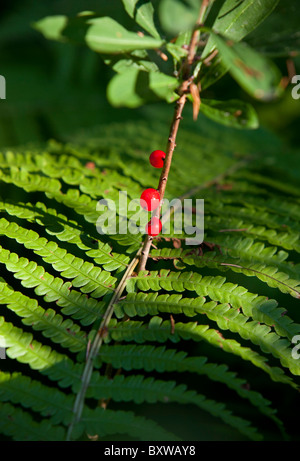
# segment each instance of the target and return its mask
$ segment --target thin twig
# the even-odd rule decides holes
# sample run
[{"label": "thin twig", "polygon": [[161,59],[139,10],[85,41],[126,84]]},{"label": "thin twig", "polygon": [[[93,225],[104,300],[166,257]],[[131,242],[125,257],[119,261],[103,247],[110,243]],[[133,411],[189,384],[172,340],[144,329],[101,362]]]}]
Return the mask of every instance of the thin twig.
[{"label": "thin twig", "polygon": [[199,41],[200,36],[200,32],[199,27],[203,24],[206,12],[207,9],[211,0],[203,0],[200,9],[199,14],[192,36],[189,48],[189,54],[188,52],[187,62],[188,66],[191,66],[194,60],[195,55],[197,50],[197,46]]},{"label": "thin twig", "polygon": [[[167,144],[166,155],[161,175],[159,180],[158,191],[160,195],[160,205],[153,213],[153,217],[160,217],[161,208],[167,183],[173,155],[176,145],[176,139],[182,115],[190,85],[193,79],[191,72],[192,65],[195,57],[200,35],[199,27],[204,20],[205,14],[211,0],[203,0],[190,42],[188,49],[188,54],[183,65],[183,73],[184,79],[178,91],[179,97],[176,104]],[[152,243],[153,238],[147,235],[145,238],[140,260],[138,268],[138,272],[145,269]]]},{"label": "thin twig", "polygon": [[[161,206],[166,186],[170,168],[172,160],[173,153],[176,146],[176,138],[181,118],[182,111],[184,107],[186,100],[186,92],[188,88],[189,82],[188,80],[181,85],[180,89],[181,95],[177,102],[171,126],[170,133],[168,140],[168,144],[166,156],[164,163],[163,169],[160,178],[159,183],[158,190],[160,194],[160,206],[153,212],[153,216],[160,217]],[[153,237],[147,235],[145,239],[138,268],[138,272],[145,269],[146,264],[151,246]]]}]

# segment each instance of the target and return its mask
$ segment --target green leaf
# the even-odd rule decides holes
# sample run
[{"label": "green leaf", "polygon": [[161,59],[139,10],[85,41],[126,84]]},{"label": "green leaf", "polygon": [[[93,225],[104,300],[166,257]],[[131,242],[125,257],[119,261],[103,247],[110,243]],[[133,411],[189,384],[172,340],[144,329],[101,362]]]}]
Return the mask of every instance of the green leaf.
[{"label": "green leaf", "polygon": [[133,108],[142,105],[147,101],[151,101],[159,99],[164,99],[168,102],[173,102],[176,98],[174,91],[178,85],[177,79],[159,72],[145,72],[141,71],[137,68],[131,67],[131,68],[120,74],[114,76],[109,83],[107,90],[107,96],[111,104],[116,107],[125,106]]},{"label": "green leaf", "polygon": [[40,32],[48,39],[61,41],[63,38],[62,33],[67,24],[68,20],[67,16],[61,15],[54,16],[49,16],[42,19],[32,24],[33,28]]},{"label": "green leaf", "polygon": [[245,129],[256,129],[259,125],[257,114],[252,105],[239,100],[234,100],[222,101],[202,99],[201,102],[200,110],[205,115],[215,121],[224,125],[236,128]]},{"label": "green leaf", "polygon": [[96,17],[94,13],[87,15],[81,15],[74,18],[68,18],[65,16],[49,16],[35,23],[34,28],[43,34],[46,38],[61,41],[68,41],[80,44],[86,44],[94,51],[105,54],[106,53],[110,54],[127,53],[136,50],[153,49],[161,47],[164,42],[162,39],[148,36],[143,36],[135,32],[130,32],[112,18],[108,17]]},{"label": "green leaf", "polygon": [[142,96],[138,95],[136,91],[137,80],[139,73],[139,69],[133,67],[122,73],[115,75],[110,81],[107,88],[107,97],[109,101],[112,105],[116,107],[125,106],[132,108],[138,107],[145,102]]},{"label": "green leaf", "polygon": [[183,58],[187,56],[188,52],[187,50],[176,44],[170,43],[169,42],[166,46],[167,49],[174,59],[179,62]]},{"label": "green leaf", "polygon": [[193,390],[188,389],[186,385],[180,385],[176,386],[176,381],[157,380],[151,377],[145,378],[141,375],[133,375],[125,378],[124,376],[117,376],[113,379],[110,379],[94,374],[89,391],[89,396],[99,399],[99,398],[112,399],[116,401],[132,401],[139,404],[146,402],[151,403],[159,402],[162,404],[166,402],[177,402],[183,404],[189,403],[195,405],[217,417],[221,418],[226,424],[235,428],[245,435],[254,440],[262,440],[261,435],[257,433],[257,429],[251,426],[249,422],[235,415],[226,408],[225,404],[211,400]]},{"label": "green leaf", "polygon": [[[219,53],[211,60],[207,66],[201,62],[199,66],[196,66],[194,76],[197,77],[197,81],[201,81],[201,87],[202,91],[206,89],[212,85],[221,78],[228,72],[228,69],[222,61]],[[201,67],[200,74],[199,71],[200,66]]]},{"label": "green leaf", "polygon": [[[236,42],[240,41],[256,28],[260,24],[265,20],[278,4],[279,0],[245,0],[241,1],[233,0],[226,0],[221,9],[212,27],[214,31]],[[209,87],[223,76],[229,69],[220,61],[220,57],[217,55],[207,68],[201,64],[197,70],[197,75],[200,68],[201,70],[199,77],[201,81],[202,89]],[[202,57],[208,57],[216,46],[215,37],[211,35],[202,53]]]},{"label": "green leaf", "polygon": [[127,31],[124,27],[111,18],[107,17],[100,18],[94,18],[87,21],[90,27],[87,30],[85,38],[87,45],[93,50],[100,53],[124,53],[139,49],[153,49],[161,47],[164,43],[163,40],[145,36],[141,36],[134,32]]},{"label": "green leaf", "polygon": [[[294,0],[286,0],[280,3],[274,12],[266,21],[266,22],[247,38],[250,45],[259,51],[269,56],[276,57],[296,56],[300,54],[300,44],[299,23],[298,6]],[[285,27],[281,27],[283,23]]]},{"label": "green leaf", "polygon": [[0,405],[1,415],[0,430],[3,434],[12,438],[17,441],[47,441],[51,442],[64,440],[65,434],[65,429],[60,426],[53,426],[49,420],[45,419],[38,422],[31,417],[30,413],[7,403],[1,404]]},{"label": "green leaf", "polygon": [[133,67],[147,72],[152,71],[159,71],[158,67],[155,63],[150,60],[146,50],[136,50],[129,54],[123,55],[117,55],[106,57],[104,60],[105,64],[110,65],[114,71],[118,73],[122,73],[128,70]]},{"label": "green leaf", "polygon": [[213,30],[235,41],[240,41],[257,27],[261,22],[265,20],[274,9],[279,2],[279,0],[245,0],[241,1],[233,0],[226,0],[220,11],[216,20],[213,25]]},{"label": "green leaf", "polygon": [[131,411],[123,411],[99,408],[92,409],[85,407],[79,427],[83,427],[88,434],[96,434],[102,437],[106,435],[117,434],[120,438],[120,434],[129,434],[132,440],[140,439],[144,441],[173,441],[179,440],[177,436],[169,432],[154,421],[138,415]]},{"label": "green leaf", "polygon": [[189,0],[185,1],[177,0],[162,0],[160,4],[159,9],[160,21],[165,31],[171,34],[176,35],[181,32],[186,31],[193,27],[196,21],[199,11],[199,0]]},{"label": "green leaf", "polygon": [[153,16],[154,10],[152,3],[148,0],[122,0],[124,7],[126,11],[129,15],[131,17],[142,27],[151,35],[156,38],[161,38],[154,24]]},{"label": "green leaf", "polygon": [[160,72],[150,72],[150,89],[160,98],[165,100],[170,103],[176,101],[177,95],[173,92],[178,86],[178,80],[174,77],[165,74]]},{"label": "green leaf", "polygon": [[226,41],[219,36],[214,35],[214,39],[222,60],[234,79],[238,82],[240,86],[252,96],[259,100],[268,101],[273,99],[282,93],[282,88],[280,87],[281,75],[277,67],[268,59],[259,54],[253,49],[244,43],[235,43],[231,41]]},{"label": "green leaf", "polygon": [[171,54],[174,59],[174,64],[176,67],[176,62],[181,62],[182,58],[186,57],[188,53],[187,46],[190,42],[192,34],[192,29],[189,30],[179,34],[176,39],[174,43],[173,42],[173,41],[166,44],[167,51]]}]

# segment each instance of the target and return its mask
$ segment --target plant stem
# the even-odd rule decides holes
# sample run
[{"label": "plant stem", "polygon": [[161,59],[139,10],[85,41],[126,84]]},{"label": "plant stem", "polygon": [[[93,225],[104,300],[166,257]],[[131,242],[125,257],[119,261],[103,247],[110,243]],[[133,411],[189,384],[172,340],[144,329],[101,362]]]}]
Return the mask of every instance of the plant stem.
[{"label": "plant stem", "polygon": [[[193,78],[191,74],[191,70],[194,59],[196,53],[200,35],[199,27],[202,23],[204,19],[206,11],[211,1],[212,0],[203,0],[200,9],[198,18],[195,25],[188,49],[188,54],[184,63],[183,64],[183,72],[184,80],[178,89],[179,98],[176,103],[173,119],[171,125],[164,164],[159,181],[158,190],[160,194],[160,205],[153,213],[152,217],[160,217],[161,208],[167,183],[173,155],[176,145],[176,139],[182,115],[190,85],[192,82]],[[145,269],[152,243],[153,237],[147,235],[145,238],[138,268],[138,272]]]},{"label": "plant stem", "polygon": [[93,341],[87,357],[81,380],[81,386],[74,403],[72,420],[69,426],[66,440],[70,441],[72,437],[72,433],[75,425],[80,419],[83,409],[86,392],[89,385],[92,374],[94,360],[98,354],[104,338],[107,334],[107,328],[112,316],[114,310],[114,306],[119,300],[125,288],[128,278],[130,277],[139,261],[141,250],[140,249],[128,266],[110,301],[103,317],[99,328]]},{"label": "plant stem", "polygon": [[206,12],[208,7],[211,2],[211,0],[203,0],[200,8],[199,15],[197,21],[195,25],[194,31],[191,38],[187,60],[187,65],[191,66],[194,60],[197,48],[197,45],[199,41],[200,35],[199,26],[203,25],[204,20]]},{"label": "plant stem", "polygon": [[[177,102],[171,126],[168,142],[167,150],[163,168],[160,178],[158,188],[160,195],[160,204],[158,208],[153,212],[153,216],[159,217],[161,209],[162,202],[164,195],[168,177],[171,165],[173,152],[176,146],[176,138],[180,122],[182,116],[181,116],[186,100],[186,94],[188,87],[190,81],[187,80],[183,82],[180,88],[181,95]],[[146,264],[151,246],[153,237],[147,235],[145,239],[138,268],[138,272],[145,269]]]}]

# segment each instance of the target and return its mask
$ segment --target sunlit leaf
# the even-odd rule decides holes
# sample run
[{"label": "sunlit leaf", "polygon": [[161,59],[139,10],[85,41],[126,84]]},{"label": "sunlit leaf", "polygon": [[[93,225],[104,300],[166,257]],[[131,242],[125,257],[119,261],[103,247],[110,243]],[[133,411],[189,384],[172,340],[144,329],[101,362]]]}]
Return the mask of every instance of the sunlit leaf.
[{"label": "sunlit leaf", "polygon": [[137,34],[137,33],[128,31],[121,25],[111,18],[107,17],[97,18],[88,20],[89,27],[86,34],[85,40],[88,46],[96,52],[105,53],[121,53],[128,52],[139,49],[153,49],[158,48],[163,45],[163,40]]},{"label": "sunlit leaf", "polygon": [[171,34],[177,35],[178,33],[186,31],[192,27],[193,27],[196,21],[199,11],[200,4],[199,0],[162,0],[159,7],[160,21],[165,31]]},{"label": "sunlit leaf", "polygon": [[99,53],[115,54],[131,52],[135,50],[152,49],[161,47],[164,43],[162,39],[155,38],[127,30],[120,24],[110,17],[98,17],[92,14],[82,15],[73,18],[68,18],[65,16],[51,16],[43,19],[34,24],[35,29],[42,33],[47,38],[62,41],[69,41],[80,44],[86,44],[93,50]]},{"label": "sunlit leaf", "polygon": [[138,107],[144,103],[145,99],[141,96],[136,93],[137,80],[139,73],[139,69],[132,67],[126,71],[116,75],[110,80],[107,90],[107,96],[110,103],[114,106],[118,107],[122,106],[126,106],[132,108]]},{"label": "sunlit leaf", "polygon": [[240,41],[257,27],[274,9],[279,2],[279,0],[226,0],[223,5],[213,26],[213,30],[235,41]]},{"label": "sunlit leaf", "polygon": [[[236,42],[238,42],[244,38],[266,19],[278,4],[279,0],[226,0],[223,5],[212,27],[214,31]],[[211,85],[221,78],[229,70],[221,61],[218,55],[213,60],[210,67],[203,65],[198,67],[199,77],[203,88]],[[202,53],[203,57],[208,57],[215,48],[216,44],[213,36],[210,37]]]},{"label": "sunlit leaf", "polygon": [[48,39],[55,40],[59,40],[59,41],[64,39],[62,33],[62,32],[67,24],[68,20],[67,16],[61,15],[54,16],[49,16],[42,19],[34,23],[33,26],[36,30],[40,32]]},{"label": "sunlit leaf", "polygon": [[235,43],[229,40],[225,41],[221,36],[214,35],[214,40],[217,46],[223,62],[228,69],[232,76],[249,94],[257,99],[266,101],[271,100],[278,96],[282,92],[282,88],[280,87],[281,75],[277,67],[270,60],[258,53],[253,49],[244,43]]},{"label": "sunlit leaf", "polygon": [[122,0],[126,11],[133,19],[151,35],[156,38],[161,38],[155,26],[153,18],[154,10],[152,3],[148,0]]},{"label": "sunlit leaf", "polygon": [[158,66],[152,61],[150,59],[146,51],[147,50],[136,50],[129,54],[115,55],[110,55],[105,57],[104,60],[106,64],[111,66],[114,71],[118,73],[122,73],[131,68],[134,67],[141,70],[149,72],[150,71],[158,71]]},{"label": "sunlit leaf", "polygon": [[239,100],[232,100],[222,101],[203,99],[201,101],[200,111],[209,118],[224,125],[240,129],[256,129],[259,125],[257,114],[253,107],[249,104]]},{"label": "sunlit leaf", "polygon": [[112,78],[108,86],[107,93],[108,98],[111,104],[117,107],[124,106],[132,108],[137,107],[148,101],[155,101],[159,99],[163,99],[169,102],[175,101],[176,95],[174,92],[178,84],[177,79],[160,72],[144,72],[137,68],[132,67],[124,72],[116,75]]},{"label": "sunlit leaf", "polygon": [[158,97],[167,101],[168,102],[173,102],[178,97],[174,94],[174,90],[178,87],[178,80],[175,78],[160,72],[152,72],[148,75],[150,75],[150,88]]}]

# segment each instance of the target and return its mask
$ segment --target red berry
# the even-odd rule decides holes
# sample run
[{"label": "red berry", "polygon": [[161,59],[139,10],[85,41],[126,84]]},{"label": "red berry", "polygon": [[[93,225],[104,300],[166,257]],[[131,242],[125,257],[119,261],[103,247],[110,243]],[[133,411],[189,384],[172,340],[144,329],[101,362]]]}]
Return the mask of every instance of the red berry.
[{"label": "red berry", "polygon": [[85,166],[87,169],[94,170],[95,168],[95,163],[91,161],[87,162]]},{"label": "red berry", "polygon": [[156,236],[160,233],[162,228],[162,224],[159,218],[158,217],[154,217],[147,223],[146,227],[146,231],[149,236]]},{"label": "red berry", "polygon": [[148,211],[152,211],[156,209],[159,205],[160,201],[160,196],[159,192],[155,189],[152,188],[148,188],[141,194],[140,201],[142,208],[143,208]]},{"label": "red berry", "polygon": [[151,165],[156,168],[162,168],[164,164],[164,161],[166,156],[165,152],[164,152],[160,150],[156,150],[151,153],[149,158],[150,162]]}]

